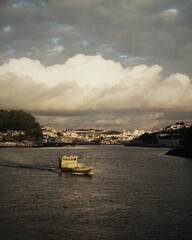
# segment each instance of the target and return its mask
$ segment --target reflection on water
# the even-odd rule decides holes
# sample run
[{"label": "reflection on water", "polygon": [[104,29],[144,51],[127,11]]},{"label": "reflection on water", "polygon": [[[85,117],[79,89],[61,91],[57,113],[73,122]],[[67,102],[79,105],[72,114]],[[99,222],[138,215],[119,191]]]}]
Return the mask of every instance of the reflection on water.
[{"label": "reflection on water", "polygon": [[94,175],[88,176],[82,176],[58,173],[58,159],[69,150],[65,148],[23,149],[0,149],[0,205],[1,233],[2,239],[20,239],[24,240],[39,239],[62,239],[79,240],[108,239],[112,240],[127,239],[189,239],[192,234],[191,226],[192,218],[192,160],[164,155],[167,149],[125,147],[121,146],[80,146],[71,148],[72,153],[79,155],[81,161],[88,165],[94,165]]},{"label": "reflection on water", "polygon": [[60,172],[59,175],[61,178],[69,178],[73,177],[84,178],[89,179],[93,177],[93,173],[87,174],[74,174],[70,173]]}]

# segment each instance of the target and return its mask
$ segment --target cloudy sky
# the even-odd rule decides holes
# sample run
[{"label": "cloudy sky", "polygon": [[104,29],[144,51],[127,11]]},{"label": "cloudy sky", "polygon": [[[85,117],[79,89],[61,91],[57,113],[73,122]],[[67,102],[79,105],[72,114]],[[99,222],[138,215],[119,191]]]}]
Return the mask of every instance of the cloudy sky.
[{"label": "cloudy sky", "polygon": [[8,110],[15,109],[22,110],[32,113],[41,124],[55,127],[60,129],[71,128],[90,128],[115,129],[120,130],[124,129],[131,130],[137,129],[154,130],[179,121],[183,121],[192,125],[192,0],[186,0],[37,0],[0,0],[0,108]]}]

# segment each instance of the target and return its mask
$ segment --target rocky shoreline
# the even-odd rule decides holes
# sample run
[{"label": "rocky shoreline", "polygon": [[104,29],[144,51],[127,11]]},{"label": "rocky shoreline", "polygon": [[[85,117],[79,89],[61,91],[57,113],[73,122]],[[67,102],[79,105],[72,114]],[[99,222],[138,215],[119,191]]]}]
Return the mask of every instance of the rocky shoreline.
[{"label": "rocky shoreline", "polygon": [[177,147],[179,148],[174,148],[169,150],[166,154],[167,155],[171,155],[180,157],[191,158],[192,160],[192,148],[188,147],[181,147],[183,148],[179,147],[181,148]]}]

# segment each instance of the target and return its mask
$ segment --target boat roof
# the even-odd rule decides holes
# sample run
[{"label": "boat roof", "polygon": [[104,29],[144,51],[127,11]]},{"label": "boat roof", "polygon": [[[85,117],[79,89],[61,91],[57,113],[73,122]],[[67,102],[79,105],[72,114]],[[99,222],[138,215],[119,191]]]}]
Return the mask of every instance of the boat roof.
[{"label": "boat roof", "polygon": [[68,155],[63,155],[63,157],[79,157],[76,155],[70,155],[66,156]]},{"label": "boat roof", "polygon": [[63,157],[62,155],[62,158],[67,159],[77,159],[79,157],[76,155],[67,155],[69,156],[64,155]]}]

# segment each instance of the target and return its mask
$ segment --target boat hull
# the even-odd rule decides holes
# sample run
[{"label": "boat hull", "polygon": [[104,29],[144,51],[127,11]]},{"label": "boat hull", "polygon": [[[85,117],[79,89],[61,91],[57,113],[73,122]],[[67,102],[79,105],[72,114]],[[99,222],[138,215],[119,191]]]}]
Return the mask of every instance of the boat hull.
[{"label": "boat hull", "polygon": [[75,168],[61,168],[60,171],[61,172],[67,173],[74,174],[86,175],[91,174],[92,168],[93,167],[80,167],[82,168],[77,167]]}]

